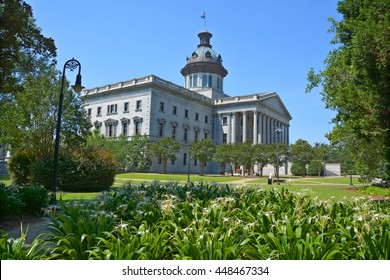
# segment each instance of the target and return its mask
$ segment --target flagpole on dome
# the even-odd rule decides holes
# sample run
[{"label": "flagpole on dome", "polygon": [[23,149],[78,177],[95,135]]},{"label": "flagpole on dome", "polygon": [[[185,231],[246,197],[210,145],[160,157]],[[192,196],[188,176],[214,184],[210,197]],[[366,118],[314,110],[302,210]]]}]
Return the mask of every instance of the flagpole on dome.
[{"label": "flagpole on dome", "polygon": [[206,12],[202,12],[201,14],[201,18],[205,19],[204,20],[204,29],[206,30],[207,29],[206,26]]}]

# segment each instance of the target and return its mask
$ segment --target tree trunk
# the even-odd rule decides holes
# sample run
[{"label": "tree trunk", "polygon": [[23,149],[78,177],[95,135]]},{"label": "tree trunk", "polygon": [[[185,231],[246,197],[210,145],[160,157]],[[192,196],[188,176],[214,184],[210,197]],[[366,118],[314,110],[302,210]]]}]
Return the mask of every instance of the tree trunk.
[{"label": "tree trunk", "polygon": [[163,174],[166,174],[167,164],[167,160],[163,160],[162,163],[163,170]]},{"label": "tree trunk", "polygon": [[200,162],[200,176],[203,176],[204,164],[204,162]]}]

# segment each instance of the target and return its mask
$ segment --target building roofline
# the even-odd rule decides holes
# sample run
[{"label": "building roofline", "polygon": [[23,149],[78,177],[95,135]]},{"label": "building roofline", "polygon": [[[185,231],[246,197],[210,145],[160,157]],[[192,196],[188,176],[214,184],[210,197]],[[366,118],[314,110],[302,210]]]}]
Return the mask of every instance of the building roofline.
[{"label": "building roofline", "polygon": [[292,118],[291,114],[289,112],[283,102],[279,96],[276,92],[266,92],[262,93],[254,94],[240,96],[236,96],[223,98],[218,98],[213,100],[214,104],[214,108],[217,108],[223,106],[242,104],[246,103],[247,104],[255,104],[268,99],[275,98],[276,98],[279,104],[284,111],[287,117],[291,120]]},{"label": "building roofline", "polygon": [[166,80],[154,75],[150,75],[142,77],[115,83],[93,88],[84,90],[83,93],[83,98],[86,99],[90,97],[96,97],[107,94],[112,94],[120,92],[124,92],[128,90],[133,90],[150,87],[153,88],[161,88],[170,92],[175,93],[179,93],[196,101],[208,104],[209,105],[213,105],[213,101],[209,98],[194,91],[189,90],[183,87]]}]

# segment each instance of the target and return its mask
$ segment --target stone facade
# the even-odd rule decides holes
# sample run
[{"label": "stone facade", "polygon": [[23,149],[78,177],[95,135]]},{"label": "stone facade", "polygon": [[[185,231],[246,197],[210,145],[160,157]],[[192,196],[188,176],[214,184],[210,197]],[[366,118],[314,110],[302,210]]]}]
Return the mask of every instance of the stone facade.
[{"label": "stone facade", "polygon": [[[221,55],[217,55],[210,45],[211,32],[203,31],[199,33],[200,43],[181,71],[185,79],[185,87],[180,86],[153,75],[90,89],[84,91],[85,108],[91,119],[94,129],[98,129],[105,137],[114,138],[123,134],[130,138],[137,134],[148,135],[152,141],[156,141],[160,137],[174,137],[180,144],[180,151],[175,162],[168,162],[167,172],[188,172],[189,147],[192,142],[206,138],[212,139],[215,144],[251,141],[255,143],[269,144],[279,142],[289,144],[289,123],[291,116],[276,92],[270,92],[234,97],[229,97],[223,90],[223,80],[228,71],[223,67]],[[208,163],[205,168],[205,173],[220,173],[221,167],[216,163]],[[158,161],[153,161],[151,171],[159,172],[162,168]],[[199,167],[191,160],[191,173],[199,173]]]}]

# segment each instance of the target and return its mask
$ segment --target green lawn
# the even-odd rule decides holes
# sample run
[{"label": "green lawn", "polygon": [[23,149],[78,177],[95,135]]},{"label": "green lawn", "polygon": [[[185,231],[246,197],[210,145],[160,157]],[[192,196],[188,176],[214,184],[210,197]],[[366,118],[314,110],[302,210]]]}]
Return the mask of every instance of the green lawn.
[{"label": "green lawn", "polygon": [[61,201],[78,200],[84,200],[82,199],[89,200],[94,199],[99,193],[57,193],[57,201]]},{"label": "green lawn", "polygon": [[[316,197],[321,200],[327,200],[332,199],[337,201],[354,197],[368,195],[356,191],[356,189],[361,189],[362,185],[357,178],[353,178],[353,186],[349,185],[350,181],[349,177],[286,177],[281,177],[281,182],[278,186],[276,182],[272,185],[268,185],[268,177],[249,177],[233,176],[209,175],[201,176],[194,174],[190,174],[190,180],[193,182],[213,182],[232,185],[245,185],[249,187],[258,187],[267,190],[274,188],[285,188],[295,192],[304,192]],[[115,181],[113,187],[119,187],[130,181],[134,183],[157,181],[177,181],[184,184],[188,178],[188,174],[169,174],[147,173],[126,173],[115,176]],[[86,199],[93,199],[99,193],[57,193],[57,199],[65,201],[69,200]],[[0,175],[0,182],[3,182],[7,185],[11,185],[12,181],[8,176]],[[381,193],[382,196],[388,193]]]},{"label": "green lawn", "polygon": [[[170,174],[148,173],[125,173],[123,174],[118,174],[116,177],[117,181],[125,179],[135,181],[174,181],[185,182],[189,179],[187,174]],[[223,183],[237,181],[242,179],[242,177],[236,177],[217,175],[208,175],[202,176],[195,174],[190,174],[190,180],[193,182],[212,182]]]},{"label": "green lawn", "polygon": [[12,180],[10,179],[8,175],[0,175],[0,182],[3,183],[8,186],[12,184]]}]

